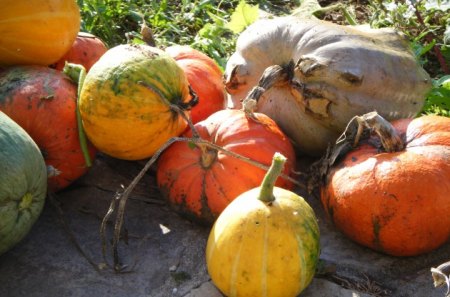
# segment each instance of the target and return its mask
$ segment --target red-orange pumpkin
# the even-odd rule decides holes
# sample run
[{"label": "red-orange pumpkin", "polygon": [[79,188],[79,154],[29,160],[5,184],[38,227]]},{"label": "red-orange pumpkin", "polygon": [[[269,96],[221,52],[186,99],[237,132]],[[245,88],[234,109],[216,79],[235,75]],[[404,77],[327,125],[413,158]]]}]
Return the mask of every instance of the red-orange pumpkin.
[{"label": "red-orange pumpkin", "polygon": [[107,47],[103,41],[99,38],[89,33],[83,32],[79,32],[71,48],[61,59],[51,66],[58,70],[63,70],[64,66],[66,62],[83,65],[87,72],[91,68],[94,63],[107,51]]},{"label": "red-orange pumpkin", "polygon": [[[29,134],[39,147],[44,157],[48,171],[48,191],[57,191],[64,188],[85,173],[88,169],[80,147],[76,117],[76,106],[77,86],[71,82],[69,78],[60,72],[44,66],[18,66],[7,68],[0,72],[0,109],[22,127]],[[94,157],[95,149],[90,145],[90,156]]]},{"label": "red-orange pumpkin", "polygon": [[191,118],[194,124],[207,118],[211,114],[224,108],[226,99],[225,94],[225,88],[222,76],[222,71],[215,61],[205,54],[188,46],[175,45],[167,48],[165,51],[176,60],[178,65],[183,69],[192,88],[199,98],[199,103],[191,109]]},{"label": "red-orange pumpkin", "polygon": [[425,116],[414,119],[394,121],[393,125],[406,146],[403,150],[391,152],[382,152],[373,145],[374,138],[356,148],[346,155],[339,164],[332,169],[328,176],[326,184],[321,191],[321,199],[328,216],[341,231],[354,241],[378,251],[397,256],[412,256],[428,252],[438,247],[448,240],[450,235],[450,118],[435,116]]},{"label": "red-orange pumpkin", "polygon": [[[185,142],[175,142],[160,157],[157,169],[157,183],[163,194],[177,212],[205,223],[211,223],[235,197],[244,192],[260,185],[265,174],[264,170],[223,152],[200,145],[193,146]],[[263,114],[254,113],[258,121],[247,118],[245,112],[238,110],[222,110],[213,114],[205,120],[197,123],[195,127],[201,138],[235,153],[248,157],[269,167],[274,153],[278,152],[287,157],[288,161],[283,172],[289,174],[295,166],[295,155],[293,147],[289,140],[272,119]],[[292,183],[280,177],[277,182],[277,186],[288,189],[292,188]],[[184,136],[192,138],[192,131],[188,130]]]}]

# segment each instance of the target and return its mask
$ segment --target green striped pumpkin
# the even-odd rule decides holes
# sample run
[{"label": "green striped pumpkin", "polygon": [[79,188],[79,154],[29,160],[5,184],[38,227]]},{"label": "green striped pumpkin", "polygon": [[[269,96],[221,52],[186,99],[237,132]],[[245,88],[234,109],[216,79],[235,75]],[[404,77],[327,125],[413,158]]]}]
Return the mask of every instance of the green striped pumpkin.
[{"label": "green striped pumpkin", "polygon": [[2,112],[0,112],[0,222],[0,255],[7,251],[23,239],[28,233],[40,214],[43,208],[47,189],[47,175],[46,166],[42,155],[38,147],[29,135],[16,123]]},{"label": "green striped pumpkin", "polygon": [[295,297],[308,286],[314,275],[319,256],[319,229],[314,211],[303,198],[290,191],[274,186],[274,181],[281,171],[285,159],[281,154],[276,154],[272,166],[260,187],[253,189],[242,194],[229,204],[216,221],[209,235],[206,251],[206,259],[208,271],[214,284],[227,296],[248,296]]},{"label": "green striped pumpkin", "polygon": [[191,95],[188,81],[182,69],[177,65],[176,61],[163,51],[157,48],[144,45],[127,45],[117,46],[108,50],[92,67],[86,76],[80,95],[79,108],[85,131],[94,146],[104,153],[116,158],[130,160],[137,160],[146,158],[152,155],[169,139],[182,133],[187,128],[187,123],[180,114],[173,109],[171,105],[176,106],[187,114],[192,102],[196,102]]}]

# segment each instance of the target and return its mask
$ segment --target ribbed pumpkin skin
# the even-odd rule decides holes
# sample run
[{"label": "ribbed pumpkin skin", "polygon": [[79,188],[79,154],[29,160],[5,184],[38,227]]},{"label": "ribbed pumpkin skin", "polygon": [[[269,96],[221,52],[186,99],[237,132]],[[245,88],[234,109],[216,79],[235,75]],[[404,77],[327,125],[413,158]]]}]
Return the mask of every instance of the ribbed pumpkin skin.
[{"label": "ribbed pumpkin skin", "polygon": [[93,66],[87,75],[80,96],[80,111],[87,136],[99,150],[109,155],[120,159],[133,160],[143,159],[153,155],[156,150],[170,138],[181,134],[187,126],[186,121],[178,114],[170,109],[169,103],[179,105],[190,101],[189,85],[182,69],[176,64],[175,60],[159,49],[144,45],[120,45],[107,51]]},{"label": "ribbed pumpkin skin", "polygon": [[80,12],[75,0],[4,0],[1,1],[0,20],[0,65],[13,65],[26,64],[49,65],[56,62],[59,59],[70,49],[77,35],[80,25]]},{"label": "ribbed pumpkin skin", "polygon": [[47,189],[47,176],[46,167],[43,159],[38,147],[27,133],[4,113],[0,112],[0,222],[0,254],[3,254],[23,239],[28,233],[42,211],[44,205]]},{"label": "ribbed pumpkin skin", "polygon": [[166,52],[176,60],[178,65],[183,69],[192,88],[199,98],[199,103],[191,109],[191,115],[192,122],[195,123],[205,119],[214,112],[224,109],[226,101],[226,96],[225,87],[223,81],[223,75],[222,71],[215,61],[205,54],[188,46],[175,45],[165,49]]},{"label": "ribbed pumpkin skin", "polygon": [[252,189],[238,197],[224,210],[215,223],[208,238],[206,253],[206,260],[208,272],[214,283],[227,297],[253,297],[257,296],[284,297],[295,297],[310,283],[315,273],[315,269],[319,256],[319,229],[315,215],[312,209],[302,198],[287,190],[275,187],[274,191],[275,201],[269,205],[257,199],[259,192],[259,188]]},{"label": "ribbed pumpkin skin", "polygon": [[[44,66],[16,66],[0,71],[0,109],[27,131],[39,147],[49,168],[48,185],[49,191],[57,191],[63,189],[88,171],[82,152],[78,136],[78,128],[76,118],[76,104],[77,88],[68,77],[57,71]],[[96,149],[90,146],[91,159],[95,156]]]},{"label": "ribbed pumpkin skin", "polygon": [[379,153],[377,149],[366,144],[351,152],[330,172],[326,186],[322,188],[321,199],[328,216],[341,231],[354,241],[378,251],[396,256],[413,256],[428,252],[440,246],[450,238],[450,202],[449,198],[450,188],[450,119],[436,116],[425,116],[410,120],[403,120],[392,123],[400,133],[406,133],[406,150],[392,153]]},{"label": "ribbed pumpkin skin", "polygon": [[89,33],[83,32],[79,32],[73,44],[67,53],[51,67],[57,70],[63,70],[66,62],[71,63],[83,65],[87,72],[92,66],[108,49],[104,42],[96,36]]},{"label": "ribbed pumpkin skin", "polygon": [[[212,223],[229,203],[240,194],[252,188],[259,186],[265,174],[264,170],[221,152],[212,151],[210,156],[204,155],[198,147],[192,148],[188,143],[178,142],[171,145],[160,157],[157,169],[157,183],[163,194],[177,212],[205,223]],[[195,125],[200,137],[224,148],[252,159],[268,166],[270,165],[274,152],[281,152],[288,160],[283,173],[288,174],[295,168],[295,153],[292,145],[273,120],[263,114],[255,113],[260,123],[246,117],[245,113],[240,110],[221,110]],[[291,188],[292,184],[284,179],[278,178],[277,185],[284,188]],[[202,161],[202,156],[210,159],[211,164],[205,165]],[[192,137],[192,131],[188,130],[183,136]]]}]

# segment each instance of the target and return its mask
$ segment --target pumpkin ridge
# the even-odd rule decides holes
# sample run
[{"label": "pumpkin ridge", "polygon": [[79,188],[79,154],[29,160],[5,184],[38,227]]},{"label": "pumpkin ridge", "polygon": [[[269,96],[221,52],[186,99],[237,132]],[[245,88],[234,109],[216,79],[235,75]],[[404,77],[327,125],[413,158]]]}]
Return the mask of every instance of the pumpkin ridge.
[{"label": "pumpkin ridge", "polygon": [[[237,282],[239,271],[240,258],[245,239],[244,237],[241,237],[241,241],[240,239],[239,244],[236,255],[233,262],[231,271],[230,284],[229,283],[231,296],[236,296],[237,286],[238,282]],[[247,218],[243,221],[245,222],[243,229],[243,233],[245,234],[246,229],[247,230],[250,223],[250,220],[251,219]]]}]

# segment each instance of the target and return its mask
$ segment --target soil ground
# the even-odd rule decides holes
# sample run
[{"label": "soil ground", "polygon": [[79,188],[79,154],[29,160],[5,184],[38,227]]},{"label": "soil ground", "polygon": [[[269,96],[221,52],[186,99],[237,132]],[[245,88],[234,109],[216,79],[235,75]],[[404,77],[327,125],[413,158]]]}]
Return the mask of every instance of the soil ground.
[{"label": "soil ground", "polygon": [[[56,194],[53,203],[49,200],[40,218],[24,241],[0,257],[0,296],[5,297],[89,297],[93,296],[132,297],[150,296],[155,297],[177,296],[192,297],[222,297],[210,280],[206,270],[204,254],[209,228],[194,223],[175,214],[160,196],[155,184],[154,171],[147,173],[132,193],[128,202],[125,217],[124,231],[119,247],[119,257],[126,270],[118,274],[112,268],[112,254],[110,242],[113,220],[109,221],[106,257],[102,256],[102,242],[99,230],[102,221],[116,192],[127,186],[142,168],[144,163],[118,160],[100,154],[89,173],[65,190]],[[334,229],[325,218],[317,199],[298,190],[313,207],[318,217],[321,231],[321,256],[323,267],[310,285],[300,296],[307,297],[391,296],[396,297],[444,297],[446,288],[434,288],[431,276],[430,269],[450,259],[450,243],[431,253],[417,257],[400,258],[390,257],[367,249],[351,242]]]}]

